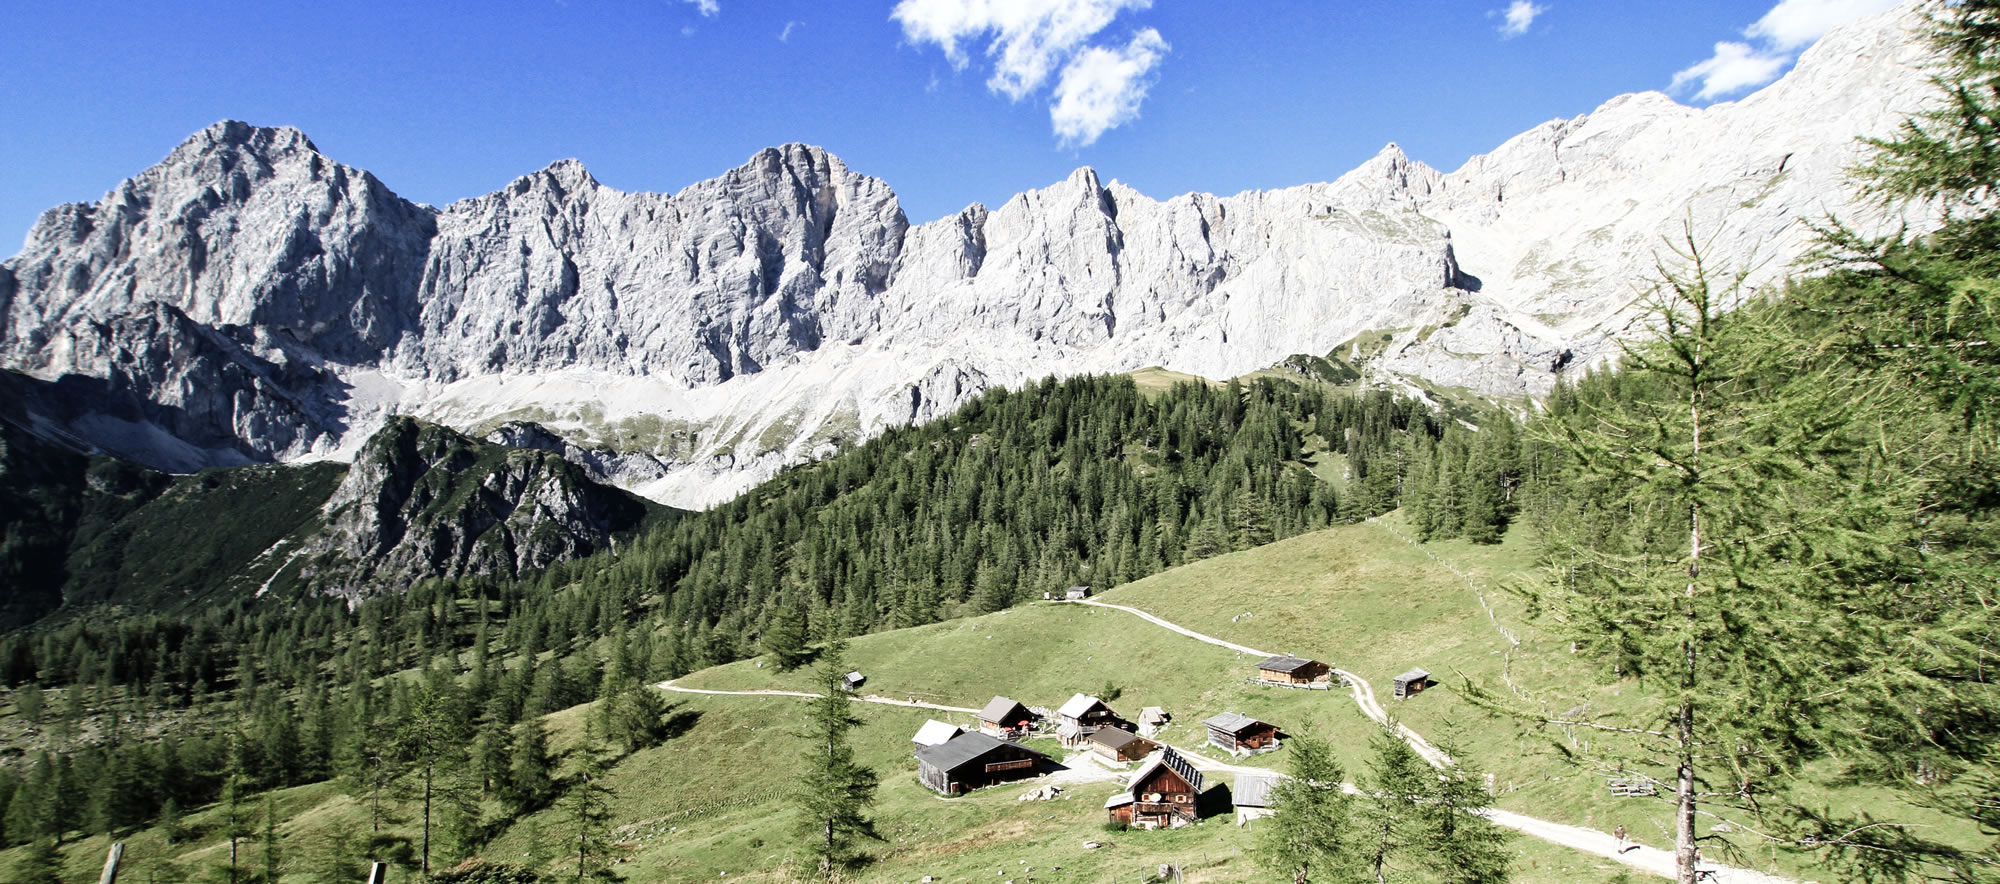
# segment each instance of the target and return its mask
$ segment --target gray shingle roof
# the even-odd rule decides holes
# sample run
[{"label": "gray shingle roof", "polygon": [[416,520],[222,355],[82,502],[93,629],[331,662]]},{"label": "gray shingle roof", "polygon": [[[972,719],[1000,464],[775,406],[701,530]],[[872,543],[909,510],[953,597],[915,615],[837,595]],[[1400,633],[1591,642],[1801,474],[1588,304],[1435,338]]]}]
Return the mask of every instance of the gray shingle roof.
[{"label": "gray shingle roof", "polygon": [[[1000,747],[1011,745],[986,734],[977,732],[967,732],[939,745],[922,748],[915,752],[916,759],[947,772],[952,772],[982,757]],[[1046,757],[1041,753],[1025,747],[1019,747],[1038,757]]]},{"label": "gray shingle roof", "polygon": [[1009,698],[1002,696],[996,696],[985,706],[980,715],[981,721],[1000,723],[1008,718],[1018,708],[1025,718],[1032,714],[1023,705]]},{"label": "gray shingle roof", "polygon": [[1204,722],[1204,726],[1232,734],[1237,734],[1255,725],[1264,724],[1261,721],[1235,712],[1225,712],[1212,717]]},{"label": "gray shingle roof", "polygon": [[1429,679],[1431,674],[1426,670],[1419,668],[1415,668],[1395,677],[1394,682],[1407,684],[1416,681]]},{"label": "gray shingle roof", "polygon": [[1273,776],[1244,774],[1237,777],[1233,792],[1233,803],[1240,807],[1270,807],[1272,793],[1281,779]]},{"label": "gray shingle roof", "polygon": [[1099,729],[1089,737],[1092,741],[1106,746],[1113,749],[1121,749],[1134,742],[1144,742],[1142,738],[1130,732],[1117,728],[1106,727]]},{"label": "gray shingle roof", "polygon": [[1258,664],[1257,668],[1264,670],[1291,672],[1315,662],[1308,659],[1282,655],[1268,658]]}]

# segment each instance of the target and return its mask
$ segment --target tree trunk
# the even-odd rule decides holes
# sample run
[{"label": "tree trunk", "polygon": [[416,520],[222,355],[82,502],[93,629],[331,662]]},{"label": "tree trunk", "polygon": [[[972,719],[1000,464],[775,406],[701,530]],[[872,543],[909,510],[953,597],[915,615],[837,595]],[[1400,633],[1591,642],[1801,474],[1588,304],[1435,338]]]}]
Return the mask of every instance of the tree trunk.
[{"label": "tree trunk", "polygon": [[425,769],[424,788],[424,811],[422,868],[424,875],[428,876],[430,871],[430,852],[431,830],[432,800],[432,778],[433,768],[427,765]]},{"label": "tree trunk", "polygon": [[[1694,760],[1695,746],[1695,722],[1694,693],[1698,686],[1696,631],[1697,622],[1696,599],[1701,555],[1699,498],[1689,500],[1690,540],[1684,614],[1682,694],[1676,722],[1676,752],[1677,770],[1675,828],[1676,884],[1697,884],[1698,860],[1695,826],[1696,805]],[[1691,449],[1686,484],[1692,494],[1701,494],[1701,407],[1703,403],[1703,380],[1698,372],[1690,380]]]}]

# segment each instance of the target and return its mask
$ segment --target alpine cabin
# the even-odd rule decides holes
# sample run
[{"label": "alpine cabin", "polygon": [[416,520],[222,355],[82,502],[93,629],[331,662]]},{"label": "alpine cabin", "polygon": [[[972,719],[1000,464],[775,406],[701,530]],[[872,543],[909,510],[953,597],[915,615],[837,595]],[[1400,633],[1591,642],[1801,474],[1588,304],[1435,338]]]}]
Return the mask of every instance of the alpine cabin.
[{"label": "alpine cabin", "polygon": [[1259,681],[1283,685],[1311,685],[1330,681],[1331,667],[1321,662],[1286,655],[1267,658],[1257,664]]},{"label": "alpine cabin", "polygon": [[1033,729],[1040,720],[1038,716],[1022,704],[1009,698],[996,695],[979,714],[980,731],[995,736],[1004,737],[1020,735]]},{"label": "alpine cabin", "polygon": [[1431,674],[1426,670],[1419,668],[1414,668],[1395,677],[1393,681],[1393,697],[1398,700],[1404,700],[1424,690],[1432,685]]},{"label": "alpine cabin", "polygon": [[1278,740],[1277,726],[1234,712],[1224,712],[1205,721],[1208,732],[1208,743],[1231,753],[1247,753],[1261,750],[1275,746]]},{"label": "alpine cabin", "polygon": [[1130,782],[1128,790],[1107,800],[1106,807],[1110,821],[1140,828],[1174,828],[1194,822],[1199,818],[1199,796],[1202,790],[1203,775],[1170,747],[1137,770]]},{"label": "alpine cabin", "polygon": [[1233,792],[1238,827],[1246,826],[1252,821],[1272,816],[1275,812],[1272,803],[1272,795],[1280,780],[1274,776],[1244,774],[1237,777]]},{"label": "alpine cabin", "polygon": [[918,749],[915,754],[919,767],[919,779],[928,787],[944,795],[956,795],[989,785],[1037,776],[1037,767],[1048,759],[1040,752],[981,733],[964,733],[938,745]]},{"label": "alpine cabin", "polygon": [[912,742],[919,748],[939,745],[952,739],[965,732],[962,728],[935,719],[927,721],[912,738]]},{"label": "alpine cabin", "polygon": [[1143,758],[1158,746],[1151,741],[1125,730],[1103,726],[1091,734],[1089,740],[1090,749],[1102,759],[1113,762],[1126,762]]}]

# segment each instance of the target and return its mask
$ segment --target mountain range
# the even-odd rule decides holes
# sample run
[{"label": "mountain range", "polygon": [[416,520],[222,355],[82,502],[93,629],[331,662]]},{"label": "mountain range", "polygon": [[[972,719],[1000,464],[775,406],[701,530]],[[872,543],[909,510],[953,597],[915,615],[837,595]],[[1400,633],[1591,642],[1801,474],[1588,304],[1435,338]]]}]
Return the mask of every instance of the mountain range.
[{"label": "mountain range", "polygon": [[1692,238],[1712,266],[1745,270],[1753,286],[1782,278],[1814,242],[1809,222],[1832,215],[1871,230],[1930,221],[1867,202],[1846,178],[1864,136],[1887,134],[1930,95],[1929,48],[1902,9],[1830,32],[1780,81],[1740,101],[1690,109],[1657,92],[1619,96],[1584,116],[1547,122],[1446,173],[1412,160],[1394,145],[1334,181],[1265,192],[1153,199],[1085,167],[1053,186],[913,225],[890,188],[817,146],[785,145],[672,195],[604,188],[576,161],[561,161],[485,195],[434,208],[403,199],[375,176],[327,158],[299,130],[218,122],[94,203],[57,206],[42,215],[19,254],[0,265],[0,360],[21,426],[44,438],[174,472],[272,462],[351,461],[393,415],[415,415],[479,437],[561,453],[593,476],[674,506],[712,506],[776,472],[896,425],[937,417],[986,389],[1041,377],[1156,367],[1210,377],[1233,377],[1303,353],[1359,367],[1369,382],[1424,393],[1525,401],[1547,392],[1564,371],[1613,359],[1619,338],[1641,333],[1634,304],[1674,241]]}]

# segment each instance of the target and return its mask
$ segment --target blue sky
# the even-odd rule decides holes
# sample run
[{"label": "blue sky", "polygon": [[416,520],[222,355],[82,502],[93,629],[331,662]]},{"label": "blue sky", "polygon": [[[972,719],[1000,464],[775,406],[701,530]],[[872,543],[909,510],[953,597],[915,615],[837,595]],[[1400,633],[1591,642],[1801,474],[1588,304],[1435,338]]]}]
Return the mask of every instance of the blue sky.
[{"label": "blue sky", "polygon": [[1224,194],[1332,179],[1394,140],[1415,158],[1447,170],[1544,120],[1580,114],[1623,92],[1664,88],[1688,104],[1734,98],[1779,75],[1826,25],[1879,9],[1890,0],[1679,0],[1670,4],[1581,0],[1270,0],[1256,4],[1157,0],[905,0],[901,3],[716,0],[257,3],[190,0],[162,3],[73,1],[0,4],[0,255],[12,254],[41,211],[60,202],[94,200],[204,126],[224,118],[300,127],[334,160],[370,170],[405,197],[438,205],[492,191],[557,159],[578,158],[607,186],[668,193],[736,166],[762,147],[796,141],[819,144],[894,187],[915,224],[1057,181],[1084,164],[1160,198],[1192,190]]}]

